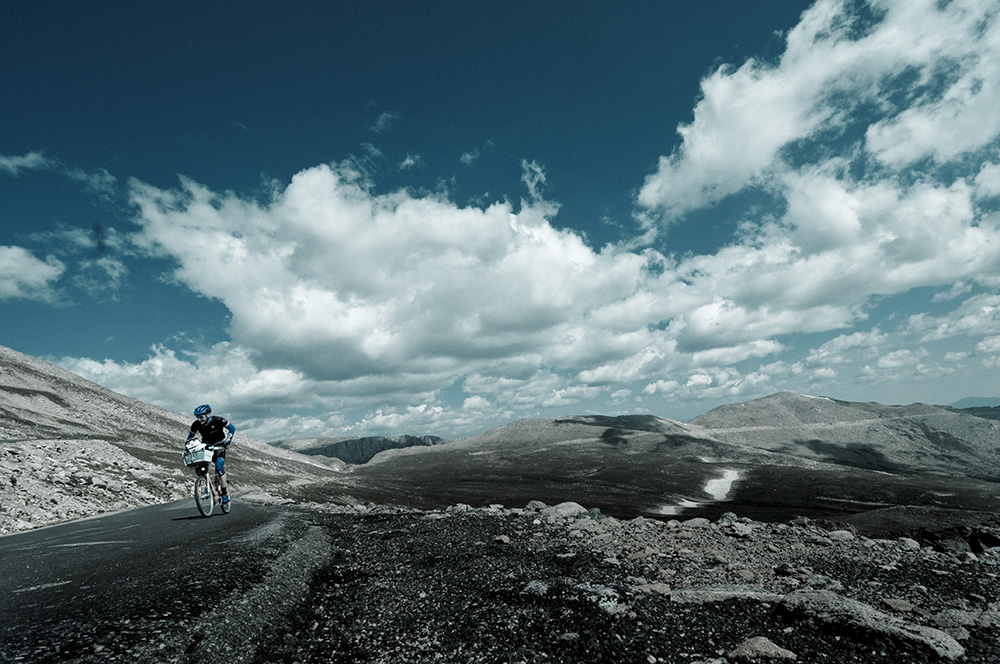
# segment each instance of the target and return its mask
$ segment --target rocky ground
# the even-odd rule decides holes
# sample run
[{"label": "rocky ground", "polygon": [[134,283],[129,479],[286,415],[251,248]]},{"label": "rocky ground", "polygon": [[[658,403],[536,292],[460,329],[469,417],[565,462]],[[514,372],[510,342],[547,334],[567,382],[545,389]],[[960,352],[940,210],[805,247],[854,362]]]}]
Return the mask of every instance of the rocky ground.
[{"label": "rocky ground", "polygon": [[302,663],[393,662],[672,662],[714,663],[772,660],[816,662],[1000,662],[1000,547],[975,552],[936,550],[911,538],[871,539],[848,526],[799,519],[792,523],[764,524],[728,514],[718,520],[615,520],[570,502],[551,507],[535,502],[522,509],[453,507],[442,511],[413,511],[376,507],[344,514],[345,508],[318,505],[306,518],[326,530],[333,556],[314,572],[303,599],[255,649],[242,651],[238,661]]},{"label": "rocky ground", "polygon": [[141,461],[106,441],[92,440],[57,439],[53,440],[12,440],[0,441],[0,503],[0,535],[11,533],[82,517],[179,499],[190,494],[193,478],[185,476],[178,451],[176,468],[168,469],[159,464]]},{"label": "rocky ground", "polygon": [[[728,514],[719,519],[619,520],[569,502],[552,507],[534,501],[522,509],[454,507],[423,511],[372,504],[347,507],[328,504],[290,505],[316,545],[267,572],[265,584],[231,591],[228,608],[211,606],[209,622],[196,612],[158,628],[160,634],[193,634],[198,651],[153,647],[144,629],[125,639],[117,628],[86,661],[188,661],[214,652],[242,662],[415,662],[686,662],[715,663],[783,659],[814,662],[1000,662],[1000,521],[981,515],[915,508],[857,517],[852,524],[800,520],[766,524]],[[142,461],[104,440],[14,440],[0,443],[0,468],[7,486],[0,493],[0,534],[76,518],[187,497],[191,479],[183,469]],[[208,622],[219,627],[210,640],[198,637]],[[288,502],[259,492],[240,499]]]},{"label": "rocky ground", "polygon": [[[257,534],[260,541],[219,542],[223,563],[202,593],[182,595],[136,612],[110,613],[81,641],[61,645],[54,625],[43,642],[48,658],[16,660],[38,662],[152,662],[169,664],[220,659],[258,664],[512,663],[633,662],[719,664],[751,661],[1000,663],[1000,546],[1000,524],[988,517],[976,527],[955,527],[923,533],[874,535],[851,525],[798,518],[784,523],[762,523],[727,513],[718,519],[616,519],[571,502],[552,506],[533,501],[523,508],[453,506],[442,510],[420,510],[382,505],[294,504],[256,492],[239,496],[236,503],[283,503],[282,527]],[[43,652],[26,645],[20,653]]]}]

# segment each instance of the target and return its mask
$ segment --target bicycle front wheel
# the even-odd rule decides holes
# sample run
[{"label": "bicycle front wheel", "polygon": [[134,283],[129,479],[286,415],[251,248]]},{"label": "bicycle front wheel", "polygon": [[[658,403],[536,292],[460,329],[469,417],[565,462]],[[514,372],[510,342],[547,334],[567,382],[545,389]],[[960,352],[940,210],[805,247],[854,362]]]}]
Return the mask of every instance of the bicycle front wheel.
[{"label": "bicycle front wheel", "polygon": [[214,502],[212,491],[206,476],[198,476],[195,482],[194,494],[197,507],[202,516],[207,517],[211,516],[213,510]]}]

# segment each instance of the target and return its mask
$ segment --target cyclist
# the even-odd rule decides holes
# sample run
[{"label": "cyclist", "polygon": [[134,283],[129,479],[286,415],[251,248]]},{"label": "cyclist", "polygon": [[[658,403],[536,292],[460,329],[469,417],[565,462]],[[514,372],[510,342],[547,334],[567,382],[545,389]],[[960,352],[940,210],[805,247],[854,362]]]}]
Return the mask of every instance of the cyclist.
[{"label": "cyclist", "polygon": [[219,416],[211,416],[211,407],[207,404],[196,407],[194,413],[196,419],[192,424],[187,438],[188,442],[198,435],[205,446],[214,446],[213,460],[220,483],[223,504],[229,503],[228,484],[224,466],[225,454],[235,432],[235,427],[227,420]]}]

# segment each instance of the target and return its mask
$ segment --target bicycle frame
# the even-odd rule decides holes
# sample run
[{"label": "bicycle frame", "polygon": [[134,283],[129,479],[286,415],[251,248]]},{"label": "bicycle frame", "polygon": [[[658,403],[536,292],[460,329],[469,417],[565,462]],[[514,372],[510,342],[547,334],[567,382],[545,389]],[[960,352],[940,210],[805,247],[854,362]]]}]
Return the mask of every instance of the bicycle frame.
[{"label": "bicycle frame", "polygon": [[194,489],[196,506],[204,518],[211,516],[216,504],[220,505],[222,512],[227,515],[231,508],[231,501],[222,502],[222,498],[220,476],[216,471],[213,464],[209,462],[201,462],[194,466],[197,477],[195,481]]}]

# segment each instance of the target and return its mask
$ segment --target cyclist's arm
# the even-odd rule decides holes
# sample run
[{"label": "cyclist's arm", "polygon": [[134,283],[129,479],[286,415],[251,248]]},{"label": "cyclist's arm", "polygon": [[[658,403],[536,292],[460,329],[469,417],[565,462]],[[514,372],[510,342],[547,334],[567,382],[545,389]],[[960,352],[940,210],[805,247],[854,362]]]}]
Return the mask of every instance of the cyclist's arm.
[{"label": "cyclist's arm", "polygon": [[236,429],[232,423],[227,421],[224,427],[225,434],[222,443],[224,445],[228,445],[231,441]]}]

